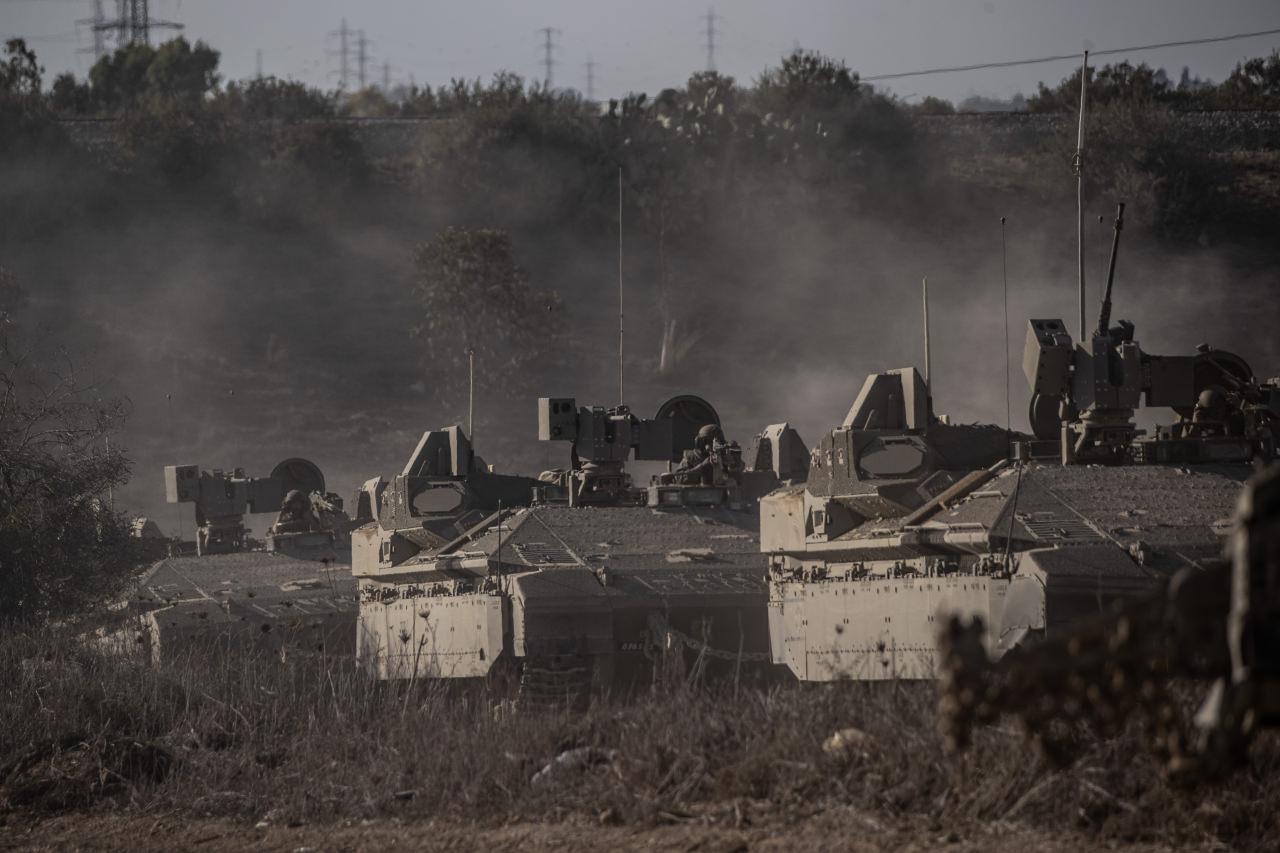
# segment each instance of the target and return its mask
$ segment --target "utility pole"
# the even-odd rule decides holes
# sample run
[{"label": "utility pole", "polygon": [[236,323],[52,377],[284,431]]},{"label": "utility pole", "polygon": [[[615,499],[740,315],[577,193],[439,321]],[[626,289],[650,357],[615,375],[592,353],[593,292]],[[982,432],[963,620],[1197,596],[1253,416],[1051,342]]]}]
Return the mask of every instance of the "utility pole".
[{"label": "utility pole", "polygon": [[548,90],[552,89],[554,65],[554,53],[556,46],[553,38],[560,33],[560,30],[550,27],[544,27],[537,31],[543,36],[543,48],[544,56],[542,62],[544,69],[544,87]]},{"label": "utility pole", "polygon": [[590,56],[585,64],[586,76],[586,97],[588,101],[594,101],[594,73],[596,64]]},{"label": "utility pole", "polygon": [[716,26],[717,17],[714,7],[709,7],[705,17],[705,28],[706,68],[707,72],[714,72],[716,68],[715,61],[716,37],[718,33]]},{"label": "utility pole", "polygon": [[1082,343],[1088,340],[1088,329],[1086,323],[1086,289],[1085,266],[1084,227],[1084,149],[1088,70],[1088,50],[1083,55],[1081,70],[1081,83],[1077,143],[1076,150],[1072,163],[1077,180],[1078,267],[1079,313],[1079,339]]},{"label": "utility pole", "polygon": [[339,68],[337,72],[340,81],[339,88],[344,91],[348,89],[350,76],[350,60],[349,41],[352,31],[348,28],[347,21],[343,18],[339,29],[328,34],[331,38],[335,36],[339,39],[339,47],[336,52],[339,58]]},{"label": "utility pole", "polygon": [[365,37],[365,31],[359,30],[357,40],[357,59],[358,81],[359,89],[363,90],[366,86],[366,71],[369,59],[367,48],[374,43]]}]

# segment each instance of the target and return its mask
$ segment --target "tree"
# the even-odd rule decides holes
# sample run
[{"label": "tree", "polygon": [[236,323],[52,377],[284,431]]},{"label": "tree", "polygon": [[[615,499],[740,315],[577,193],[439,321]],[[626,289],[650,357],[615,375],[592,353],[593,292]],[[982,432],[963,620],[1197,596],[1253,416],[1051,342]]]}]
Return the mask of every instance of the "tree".
[{"label": "tree", "polygon": [[478,364],[482,366],[481,382],[491,390],[513,394],[527,388],[536,368],[550,372],[558,362],[565,334],[558,294],[532,286],[525,271],[516,263],[509,234],[498,230],[449,227],[416,250],[414,259],[418,277],[415,290],[424,314],[414,333],[425,342],[427,361],[432,370],[431,385],[438,399],[453,403],[466,386],[468,353],[474,352]]},{"label": "tree", "polygon": [[216,72],[220,56],[218,52],[199,40],[193,47],[184,38],[180,37],[163,44],[157,49],[146,73],[147,94],[152,97],[189,104],[198,104],[218,85],[219,76]]},{"label": "tree", "polygon": [[95,103],[107,110],[128,109],[148,103],[177,104],[187,106],[199,105],[217,86],[219,78],[216,72],[219,60],[219,52],[199,41],[193,46],[181,37],[162,44],[158,49],[144,44],[134,44],[99,59],[88,73]]},{"label": "tree", "polygon": [[1216,105],[1223,109],[1280,110],[1280,51],[1273,51],[1268,57],[1251,59],[1236,66],[1232,73],[1218,88],[1215,94]]},{"label": "tree", "polygon": [[109,437],[125,413],[121,402],[101,399],[92,388],[81,384],[72,365],[66,362],[58,370],[40,370],[18,349],[12,320],[22,294],[10,276],[0,269],[0,623],[31,622],[72,615],[116,595],[135,573],[136,562],[125,522],[109,507],[108,494],[127,479],[128,463],[121,451],[108,446]]},{"label": "tree", "polygon": [[244,119],[257,120],[267,119],[289,121],[331,117],[334,113],[333,100],[318,89],[311,88],[302,83],[265,76],[240,83],[232,82],[217,97],[217,102],[223,109]]},{"label": "tree", "polygon": [[950,101],[932,96],[926,96],[922,101],[913,108],[913,111],[921,115],[953,115],[956,111],[955,107]]},{"label": "tree", "polygon": [[11,39],[6,42],[4,60],[0,64],[0,98],[7,102],[30,104],[40,98],[43,69],[39,66],[35,53],[27,47],[23,39]]},{"label": "tree", "polygon": [[56,113],[76,115],[83,114],[90,112],[92,103],[92,92],[88,84],[78,82],[71,73],[62,73],[55,78],[49,97],[49,105]]}]

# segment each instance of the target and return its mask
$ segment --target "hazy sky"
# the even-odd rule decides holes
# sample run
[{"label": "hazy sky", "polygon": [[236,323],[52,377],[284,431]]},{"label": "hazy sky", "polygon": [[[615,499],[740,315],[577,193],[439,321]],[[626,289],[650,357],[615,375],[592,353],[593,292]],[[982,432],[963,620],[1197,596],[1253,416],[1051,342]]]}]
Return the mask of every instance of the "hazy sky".
[{"label": "hazy sky", "polygon": [[[676,0],[456,0],[448,2],[425,0],[151,0],[151,18],[183,22],[188,39],[202,39],[221,51],[224,77],[251,77],[261,49],[264,72],[329,87],[337,83],[336,31],[342,19],[368,37],[368,81],[380,82],[383,61],[390,63],[392,82],[442,83],[453,77],[487,77],[502,68],[533,78],[542,77],[541,27],[557,28],[554,84],[585,89],[587,58],[595,59],[595,96],[606,97],[630,91],[657,92],[705,66],[705,3]],[[1084,48],[1107,49],[1280,27],[1278,0],[837,0],[718,0],[716,68],[747,82],[797,45],[839,57],[865,75],[1067,53]],[[75,21],[92,16],[91,0],[0,0],[0,35],[27,37],[51,75],[69,69],[83,76],[92,62],[90,28]],[[1056,82],[1071,72],[1071,62],[904,79],[881,85],[905,97],[933,94],[955,100],[974,94],[1001,96],[1033,91],[1038,80]],[[1186,64],[1199,74],[1220,81],[1239,60],[1280,48],[1280,35],[1136,53],[1131,58],[1177,72]],[[103,0],[109,15],[115,0]],[[153,42],[169,35],[157,30]]]}]

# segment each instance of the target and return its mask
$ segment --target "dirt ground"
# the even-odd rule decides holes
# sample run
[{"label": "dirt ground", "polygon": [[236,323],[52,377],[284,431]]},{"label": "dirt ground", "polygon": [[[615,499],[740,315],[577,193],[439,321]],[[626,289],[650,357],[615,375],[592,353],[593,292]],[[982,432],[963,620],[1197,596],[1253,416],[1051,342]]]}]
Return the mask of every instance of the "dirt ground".
[{"label": "dirt ground", "polygon": [[851,808],[822,812],[806,819],[752,826],[733,827],[682,821],[651,827],[598,826],[587,822],[527,823],[488,826],[446,821],[401,822],[397,819],[294,826],[264,826],[224,820],[186,819],[175,816],[70,815],[34,820],[10,815],[0,830],[0,850],[63,851],[84,850],[170,851],[175,850],[222,851],[247,849],[293,853],[378,849],[527,851],[531,850],[692,851],[727,853],[731,851],[834,850],[860,851],[905,850],[991,851],[997,853],[1032,850],[1053,851],[1113,850],[1152,851],[1173,849],[1150,845],[1128,846],[1105,845],[1074,835],[1047,836],[1028,827],[999,822],[948,829],[907,824],[892,825]]}]

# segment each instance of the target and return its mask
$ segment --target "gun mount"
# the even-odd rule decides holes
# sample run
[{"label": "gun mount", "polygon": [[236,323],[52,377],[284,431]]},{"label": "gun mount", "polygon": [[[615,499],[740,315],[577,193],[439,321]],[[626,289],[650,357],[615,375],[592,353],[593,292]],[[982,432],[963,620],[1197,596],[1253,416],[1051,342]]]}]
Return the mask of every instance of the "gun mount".
[{"label": "gun mount", "polygon": [[302,503],[312,504],[314,495],[329,515],[330,530],[342,509],[341,499],[326,494],[324,476],[315,464],[305,459],[294,457],[277,464],[268,477],[249,477],[241,467],[228,472],[217,469],[206,471],[195,465],[165,466],[164,474],[167,503],[190,503],[194,505],[197,528],[197,555],[239,552],[247,548],[247,531],[243,522],[245,514],[279,510],[280,514],[268,535],[269,540],[276,534],[299,534],[324,530],[319,517],[310,506],[303,508]]},{"label": "gun mount", "polygon": [[[1269,459],[1275,455],[1275,426],[1280,420],[1280,390],[1275,383],[1259,383],[1245,360],[1234,354],[1202,345],[1194,356],[1161,356],[1144,353],[1134,338],[1134,324],[1123,319],[1111,328],[1112,290],[1124,205],[1118,207],[1108,278],[1097,327],[1089,341],[1075,344],[1061,319],[1030,319],[1022,364],[1032,392],[1028,417],[1039,446],[1025,447],[1022,455],[1041,455],[1056,442],[1062,463],[1197,462]],[[1180,420],[1148,438],[1134,424],[1134,413],[1144,399],[1147,407],[1172,407]]]},{"label": "gun mount", "polygon": [[[653,418],[639,418],[627,407],[578,406],[573,398],[539,398],[539,440],[571,442],[571,468],[545,471],[540,478],[546,485],[539,490],[540,502],[565,502],[572,506],[607,505],[647,505],[653,507],[708,506],[754,500],[775,484],[775,466],[784,464],[796,472],[804,467],[793,459],[799,439],[787,425],[778,425],[771,437],[758,437],[757,441],[780,442],[777,459],[771,447],[752,456],[761,466],[747,470],[739,443],[725,439],[718,414],[708,401],[693,395],[681,395],[664,402]],[[647,488],[635,487],[625,464],[630,460],[668,462],[668,471],[657,476]]]}]

